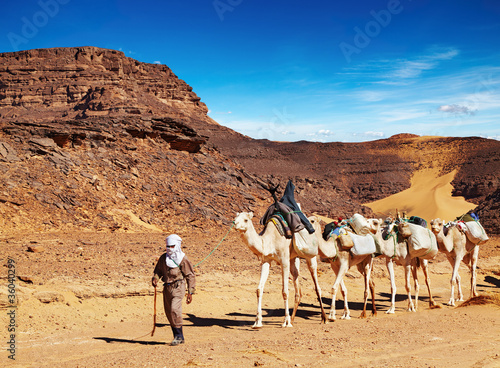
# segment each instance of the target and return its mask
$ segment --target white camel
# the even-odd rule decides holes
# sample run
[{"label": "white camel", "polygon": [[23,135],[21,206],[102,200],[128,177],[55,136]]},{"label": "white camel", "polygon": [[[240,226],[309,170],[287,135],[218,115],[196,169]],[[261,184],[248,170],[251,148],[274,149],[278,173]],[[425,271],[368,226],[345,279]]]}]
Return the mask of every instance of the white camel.
[{"label": "white camel", "polygon": [[[430,274],[428,266],[428,260],[423,257],[414,257],[411,255],[410,244],[409,244],[411,240],[410,237],[412,233],[411,228],[412,224],[410,224],[404,221],[400,221],[398,225],[398,231],[403,237],[407,242],[408,247],[410,252],[412,267],[411,267],[415,285],[415,312],[418,308],[418,301],[420,286],[418,280],[418,273],[417,275],[418,268],[422,268],[429,297],[429,307],[432,309],[436,308],[440,308],[436,303],[433,298],[431,291],[431,285]],[[429,232],[429,239],[431,243],[437,246],[437,242],[433,233]],[[407,276],[407,282],[409,282],[409,276]],[[418,230],[419,225],[416,225]]]},{"label": "white camel", "polygon": [[[418,307],[418,300],[420,285],[418,281],[418,267],[421,266],[423,270],[429,295],[429,304],[431,308],[435,308],[436,304],[433,299],[430,288],[430,280],[428,270],[428,264],[427,260],[421,260],[417,258],[412,258],[408,250],[407,239],[402,236],[398,231],[393,231],[394,223],[382,229],[382,220],[372,219],[370,221],[372,229],[380,248],[381,256],[385,258],[387,268],[389,273],[391,286],[391,307],[385,312],[391,314],[395,313],[395,298],[397,289],[395,280],[394,263],[403,266],[405,271],[405,287],[408,299],[408,306],[407,310],[411,312],[416,312]],[[413,303],[411,295],[411,286],[410,275],[412,275],[414,280],[415,294],[415,303]]]},{"label": "white camel", "polygon": [[[301,293],[298,279],[299,273],[300,258],[294,248],[292,239],[287,239],[278,232],[276,226],[269,224],[265,228],[262,234],[258,234],[255,229],[252,220],[253,216],[252,212],[238,213],[234,221],[235,229],[239,231],[243,240],[254,254],[258,257],[261,262],[261,275],[257,291],[257,299],[258,303],[256,320],[252,328],[262,328],[262,298],[265,284],[269,275],[270,266],[273,260],[281,265],[282,275],[282,293],[284,302],[285,316],[283,327],[292,327],[292,323],[301,298]],[[320,304],[322,315],[322,321],[326,323],[326,314],[323,307],[321,296],[321,291],[317,276],[317,260],[315,256],[305,258],[313,279],[317,296]],[[295,301],[292,316],[289,315],[288,297],[289,293],[288,288],[288,280],[291,273],[295,289]],[[315,253],[318,253],[317,242]],[[308,254],[314,253],[312,249]]]},{"label": "white camel", "polygon": [[[431,221],[431,228],[436,236],[438,242],[439,250],[445,254],[453,269],[452,276],[450,281],[451,287],[450,301],[446,304],[450,306],[455,306],[455,301],[464,301],[461,287],[461,279],[459,273],[460,262],[463,261],[469,268],[471,276],[471,297],[477,296],[476,277],[476,271],[479,249],[479,245],[471,242],[467,237],[464,232],[460,231],[456,224],[445,228],[443,220],[438,218]],[[455,282],[457,285],[458,299],[455,299],[454,286]]]},{"label": "white camel", "polygon": [[[351,319],[347,301],[347,291],[343,281],[344,276],[351,267],[356,265],[359,271],[364,277],[365,284],[364,297],[364,306],[360,318],[366,318],[366,308],[368,297],[368,289],[370,289],[372,297],[372,315],[376,315],[376,309],[374,297],[374,281],[370,278],[372,267],[372,255],[354,255],[348,250],[343,248],[336,237],[331,237],[326,241],[319,235],[318,240],[320,244],[320,252],[323,257],[328,259],[333,270],[336,275],[336,278],[332,287],[332,301],[331,308],[328,319],[331,321],[336,321],[336,312],[335,308],[337,291],[340,285],[344,300],[344,312],[341,319]],[[309,219],[315,229],[315,234],[321,234],[320,222],[310,217]]]}]

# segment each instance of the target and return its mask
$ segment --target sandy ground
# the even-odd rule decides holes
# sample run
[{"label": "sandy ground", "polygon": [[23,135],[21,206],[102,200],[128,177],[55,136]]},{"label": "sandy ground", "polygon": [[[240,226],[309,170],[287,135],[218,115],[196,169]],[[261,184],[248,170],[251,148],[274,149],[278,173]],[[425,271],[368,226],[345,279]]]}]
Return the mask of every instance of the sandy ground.
[{"label": "sandy ground", "polygon": [[450,221],[463,214],[475,208],[475,204],[467,202],[463,197],[456,197],[452,196],[453,187],[451,183],[456,175],[456,170],[445,175],[439,176],[439,169],[426,169],[415,172],[411,180],[411,187],[408,189],[383,199],[373,202],[364,204],[369,207],[376,213],[384,217],[390,214],[395,215],[395,210],[406,211],[409,216],[414,215],[426,219],[429,223],[431,219],[440,218],[446,221]]},{"label": "sandy ground", "polygon": [[[157,329],[152,338],[153,289],[149,283],[154,261],[161,251],[164,235],[124,234],[110,235],[86,233],[67,238],[62,234],[46,235],[35,242],[46,247],[42,253],[26,253],[25,246],[36,241],[24,235],[23,240],[7,239],[18,275],[31,273],[34,283],[30,284],[17,280],[17,295],[21,301],[16,311],[15,362],[7,358],[8,327],[2,327],[2,345],[1,366],[26,367],[154,367],[187,366],[226,367],[307,367],[311,366],[344,367],[500,367],[500,308],[493,304],[453,308],[445,305],[449,298],[450,265],[441,254],[431,263],[432,292],[441,308],[429,309],[427,292],[421,271],[419,273],[421,286],[419,309],[416,313],[407,312],[402,268],[397,268],[397,313],[390,315],[384,313],[389,307],[390,287],[384,260],[375,259],[374,275],[378,315],[364,319],[358,318],[362,307],[363,281],[357,270],[351,269],[346,279],[352,319],[321,324],[319,307],[308,272],[303,264],[300,278],[304,295],[293,328],[282,328],[283,316],[280,269],[276,264],[272,266],[264,297],[264,328],[252,330],[256,309],[255,292],[259,277],[260,265],[233,230],[212,256],[196,268],[198,289],[192,304],[183,306],[186,344],[175,347],[169,346],[172,336],[159,298]],[[478,290],[483,295],[500,295],[500,238],[491,240],[481,248],[478,275]],[[319,275],[325,304],[329,307],[334,276],[328,264],[321,262]],[[199,262],[224,234],[210,238],[197,254],[191,245],[195,240],[185,239],[186,251],[194,262]],[[467,267],[463,264],[460,270],[465,298],[469,296],[470,285]],[[1,326],[8,326],[10,307],[0,309]],[[343,302],[337,300],[337,319],[342,315]],[[115,266],[111,261],[119,256],[124,260]],[[6,280],[3,276],[2,290],[7,289]]]}]

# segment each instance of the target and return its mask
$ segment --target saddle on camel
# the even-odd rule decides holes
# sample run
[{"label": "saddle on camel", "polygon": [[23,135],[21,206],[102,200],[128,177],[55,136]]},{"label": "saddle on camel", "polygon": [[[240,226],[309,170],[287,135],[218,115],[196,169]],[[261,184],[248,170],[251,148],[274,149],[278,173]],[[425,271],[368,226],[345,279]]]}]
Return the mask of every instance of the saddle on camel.
[{"label": "saddle on camel", "polygon": [[296,202],[294,196],[295,187],[290,179],[283,194],[282,198],[278,201],[276,194],[279,184],[275,186],[263,187],[270,192],[274,200],[274,202],[267,210],[260,220],[261,225],[267,226],[269,222],[274,223],[280,234],[288,239],[292,238],[293,234],[298,232],[305,228],[311,235],[315,230]]}]

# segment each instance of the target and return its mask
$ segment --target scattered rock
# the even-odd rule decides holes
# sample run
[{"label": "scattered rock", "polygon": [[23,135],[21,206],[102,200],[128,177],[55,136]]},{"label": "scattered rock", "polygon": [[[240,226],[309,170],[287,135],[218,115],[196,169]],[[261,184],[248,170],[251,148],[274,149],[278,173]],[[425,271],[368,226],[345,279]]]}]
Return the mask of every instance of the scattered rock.
[{"label": "scattered rock", "polygon": [[28,247],[27,251],[29,252],[36,253],[40,253],[45,251],[45,248],[43,246],[39,245],[31,245],[33,246],[28,246]]},{"label": "scattered rock", "polygon": [[34,280],[32,276],[28,276],[18,275],[17,278],[25,283],[30,284],[34,284]]},{"label": "scattered rock", "polygon": [[32,295],[41,302],[44,303],[60,302],[64,302],[65,300],[63,295],[57,292],[53,291],[39,291],[41,292],[36,292]]},{"label": "scattered rock", "polygon": [[13,162],[20,161],[19,157],[18,157],[16,152],[9,144],[4,142],[0,142],[0,160],[2,160],[8,162]]},{"label": "scattered rock", "polygon": [[31,138],[28,143],[32,143],[42,147],[48,149],[56,148],[57,146],[53,139],[49,138]]}]

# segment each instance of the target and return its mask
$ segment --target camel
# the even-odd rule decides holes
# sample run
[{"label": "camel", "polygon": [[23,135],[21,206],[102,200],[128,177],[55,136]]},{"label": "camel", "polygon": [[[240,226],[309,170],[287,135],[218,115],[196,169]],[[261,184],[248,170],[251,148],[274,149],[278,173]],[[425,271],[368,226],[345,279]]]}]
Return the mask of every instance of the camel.
[{"label": "camel", "polygon": [[[279,233],[276,227],[270,224],[265,227],[264,231],[260,234],[257,233],[252,222],[253,212],[238,213],[234,221],[235,229],[240,232],[243,240],[254,254],[258,257],[261,262],[261,275],[257,291],[257,313],[256,320],[252,328],[257,329],[262,327],[262,298],[265,284],[268,277],[272,260],[281,265],[282,275],[282,293],[284,302],[285,318],[282,327],[293,327],[292,323],[300,302],[301,294],[298,277],[299,273],[300,257],[294,247],[292,239],[287,239]],[[316,250],[312,249],[306,255],[302,254],[306,260],[307,265],[313,278],[316,293],[320,304],[322,316],[322,322],[326,322],[326,314],[323,307],[317,273],[317,261],[316,256],[310,256],[310,254],[318,254],[317,243],[316,244]],[[288,280],[291,273],[295,290],[295,301],[292,316],[289,315],[288,297],[289,293],[288,288]]]},{"label": "camel", "polygon": [[[416,312],[418,307],[418,299],[420,286],[418,280],[417,270],[420,265],[423,270],[429,295],[429,307],[434,308],[437,306],[433,299],[430,288],[430,280],[428,270],[428,264],[427,260],[421,260],[417,258],[412,258],[408,250],[407,240],[398,231],[392,232],[395,224],[391,224],[384,229],[382,227],[382,220],[378,219],[370,219],[372,230],[380,248],[381,256],[385,258],[387,268],[389,273],[391,286],[391,307],[385,312],[391,314],[395,313],[395,304],[396,288],[394,268],[394,263],[403,266],[405,270],[405,287],[408,299],[408,306],[407,310],[411,312]],[[412,302],[411,291],[410,275],[413,276],[415,287],[415,303]]]},{"label": "camel", "polygon": [[331,237],[326,242],[321,235],[321,228],[319,222],[316,218],[312,217],[309,220],[315,229],[315,233],[318,237],[320,253],[323,258],[327,258],[336,276],[332,289],[332,301],[331,308],[328,319],[331,321],[336,321],[336,312],[335,307],[337,291],[340,285],[344,300],[344,312],[341,319],[351,319],[347,301],[347,291],[343,279],[348,270],[353,266],[357,266],[358,270],[364,277],[365,284],[364,299],[364,306],[360,318],[366,318],[366,308],[368,297],[368,289],[370,289],[372,297],[372,315],[376,315],[376,309],[374,297],[374,282],[370,278],[372,267],[372,255],[353,255],[350,251],[343,248],[339,243],[338,238]]},{"label": "camel", "polygon": [[[418,299],[420,287],[418,280],[418,273],[417,275],[418,268],[422,268],[428,292],[429,298],[429,307],[432,309],[439,307],[434,300],[432,295],[430,286],[431,284],[430,275],[428,267],[428,259],[425,258],[425,255],[416,257],[412,256],[409,242],[412,231],[410,231],[412,225],[405,221],[400,220],[398,224],[398,231],[405,239],[407,243],[407,247],[410,255],[412,264],[411,265],[412,274],[414,279],[415,287],[415,306],[414,311],[417,311],[418,307]],[[437,240],[435,239],[435,235],[431,232],[428,233],[431,244],[435,243],[437,248]],[[409,284],[409,276],[407,276],[407,281]],[[415,225],[418,229],[420,225]],[[433,250],[437,253],[437,249]]]},{"label": "camel", "polygon": [[[445,227],[443,220],[438,218],[431,221],[431,228],[437,238],[439,250],[445,254],[453,269],[452,276],[450,281],[451,287],[451,295],[447,305],[451,306],[455,306],[455,301],[464,301],[461,286],[461,279],[459,273],[460,262],[462,261],[469,267],[471,275],[471,297],[478,296],[476,285],[476,270],[478,258],[479,244],[475,244],[469,240],[467,236],[455,225]],[[455,282],[457,285],[458,299],[455,299],[454,288]]]}]

